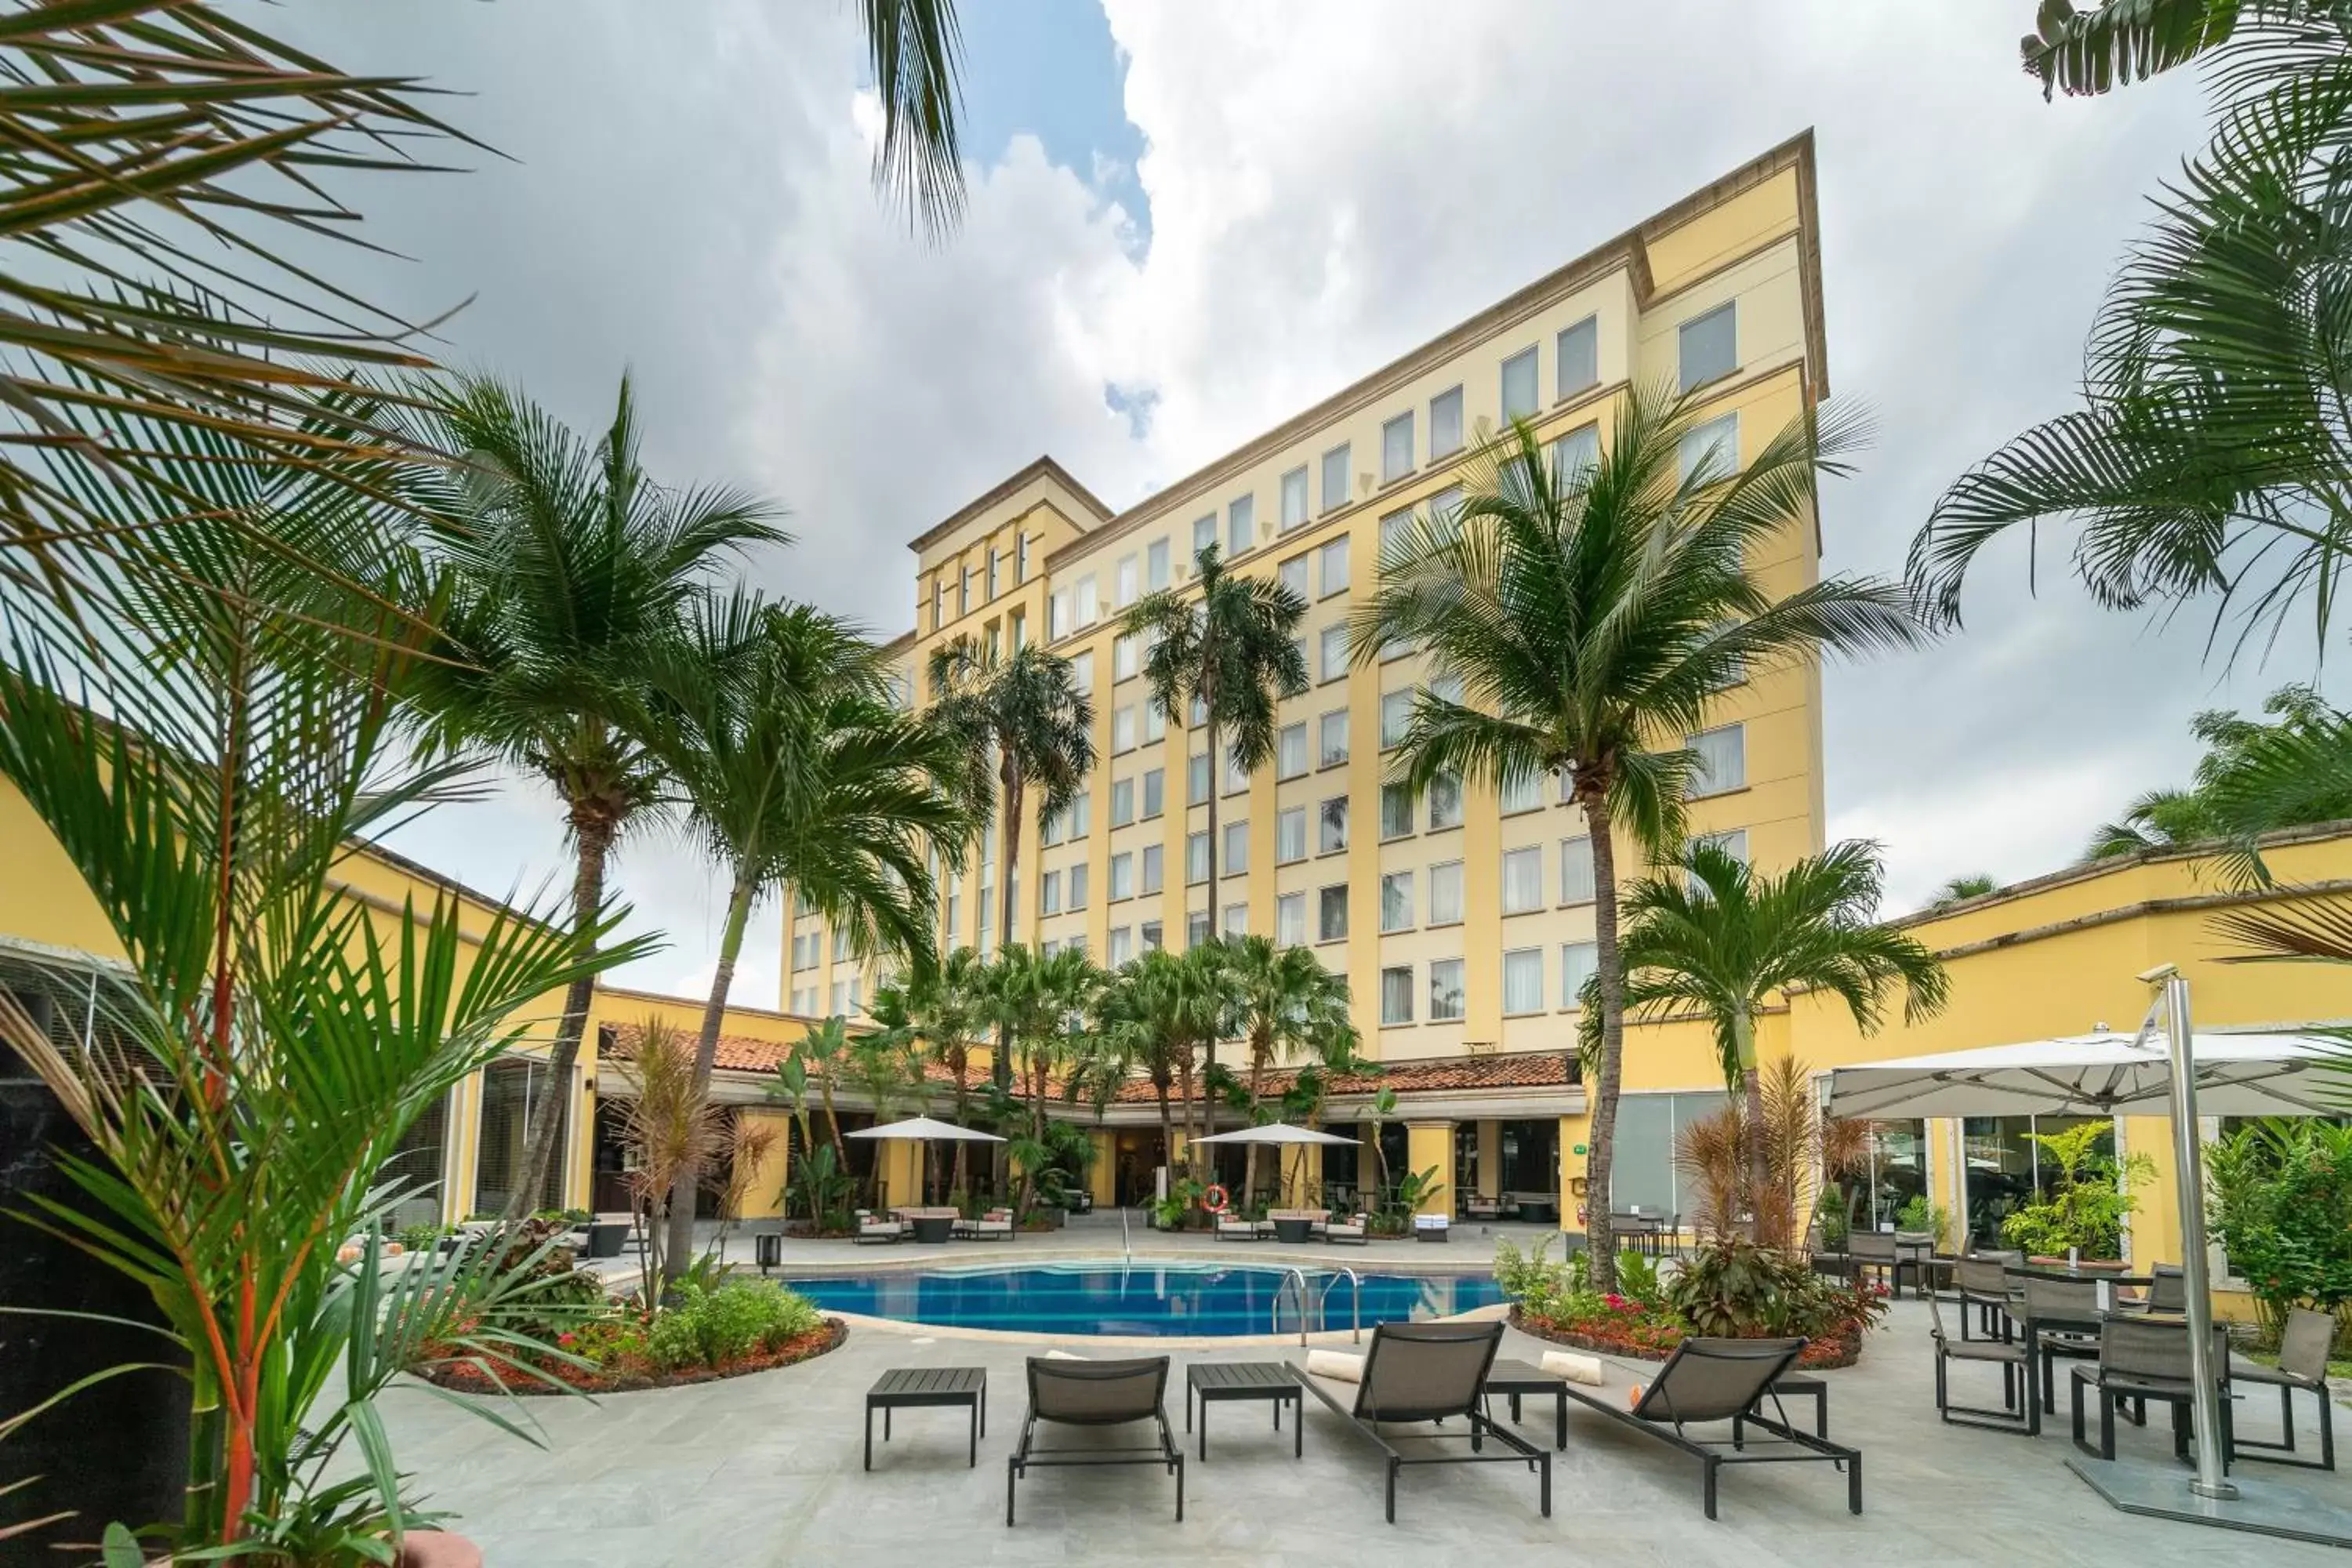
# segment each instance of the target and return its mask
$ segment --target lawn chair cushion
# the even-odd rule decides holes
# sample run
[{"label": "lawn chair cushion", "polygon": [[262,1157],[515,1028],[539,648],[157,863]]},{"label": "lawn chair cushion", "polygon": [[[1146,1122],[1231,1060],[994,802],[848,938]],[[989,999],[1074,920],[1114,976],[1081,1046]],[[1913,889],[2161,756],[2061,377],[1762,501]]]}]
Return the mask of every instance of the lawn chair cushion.
[{"label": "lawn chair cushion", "polygon": [[1360,1384],[1363,1374],[1364,1358],[1360,1354],[1332,1350],[1316,1349],[1309,1352],[1306,1364],[1307,1374],[1353,1384]]},{"label": "lawn chair cushion", "polygon": [[1597,1356],[1575,1352],[1552,1351],[1542,1353],[1539,1369],[1579,1384],[1599,1386],[1607,1382],[1607,1370],[1604,1363]]}]

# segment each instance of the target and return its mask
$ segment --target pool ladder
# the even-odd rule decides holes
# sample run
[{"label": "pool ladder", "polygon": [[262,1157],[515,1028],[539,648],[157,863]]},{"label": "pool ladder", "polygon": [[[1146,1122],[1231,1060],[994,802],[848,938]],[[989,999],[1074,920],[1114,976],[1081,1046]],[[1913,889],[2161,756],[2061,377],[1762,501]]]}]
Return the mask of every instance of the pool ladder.
[{"label": "pool ladder", "polygon": [[1303,1347],[1307,1343],[1310,1306],[1317,1331],[1321,1331],[1325,1321],[1328,1294],[1343,1275],[1351,1285],[1351,1339],[1360,1343],[1360,1278],[1351,1267],[1342,1266],[1328,1272],[1318,1290],[1300,1266],[1289,1267],[1271,1305],[1269,1333],[1279,1335],[1279,1311],[1282,1301],[1295,1290],[1298,1300],[1299,1342]]}]

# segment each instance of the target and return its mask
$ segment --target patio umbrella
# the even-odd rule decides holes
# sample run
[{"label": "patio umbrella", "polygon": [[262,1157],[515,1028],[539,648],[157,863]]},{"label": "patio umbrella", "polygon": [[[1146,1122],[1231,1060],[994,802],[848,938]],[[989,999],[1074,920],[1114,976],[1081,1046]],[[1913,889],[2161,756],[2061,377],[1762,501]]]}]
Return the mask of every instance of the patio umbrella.
[{"label": "patio umbrella", "polygon": [[[1006,1141],[996,1135],[924,1116],[919,1116],[890,1123],[852,1131],[843,1135],[850,1139],[919,1141],[928,1143],[934,1142],[961,1142],[1000,1143]],[[924,1184],[929,1173],[919,1166],[915,1173],[919,1188]],[[916,1195],[919,1199],[924,1194],[919,1190]]]},{"label": "patio umbrella", "polygon": [[2211,1363],[2211,1315],[2201,1174],[2200,1114],[2292,1116],[2339,1113],[2341,1107],[2324,1097],[2323,1063],[2345,1059],[2343,1043],[2312,1032],[2199,1033],[2191,1029],[2188,981],[2169,963],[2138,976],[2156,992],[2149,1012],[2134,1036],[2103,1032],[1833,1069],[1823,1110],[1827,1115],[1864,1118],[2168,1113],[2173,1137],[2192,1378],[2196,1472],[2184,1495],[2169,1469],[2068,1462],[2118,1509],[2235,1528],[2352,1545],[2352,1522],[2341,1511],[2266,1483],[2224,1477],[2220,1443],[2218,1373]]},{"label": "patio umbrella", "polygon": [[1307,1145],[1355,1145],[1358,1140],[1283,1123],[1268,1123],[1203,1137],[1193,1141],[1197,1144],[1251,1144],[1289,1146]]}]

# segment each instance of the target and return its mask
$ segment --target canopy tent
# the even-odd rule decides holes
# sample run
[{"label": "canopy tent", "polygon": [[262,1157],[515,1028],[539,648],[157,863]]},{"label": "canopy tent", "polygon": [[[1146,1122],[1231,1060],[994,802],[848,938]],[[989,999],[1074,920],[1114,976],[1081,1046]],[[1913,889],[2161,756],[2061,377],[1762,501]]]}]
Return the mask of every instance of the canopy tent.
[{"label": "canopy tent", "polygon": [[1003,1142],[1006,1141],[996,1135],[926,1117],[916,1117],[888,1124],[858,1130],[843,1134],[845,1138],[856,1139]]},{"label": "canopy tent", "polygon": [[[1835,1068],[1825,1110],[1832,1116],[1869,1119],[2032,1115],[2167,1114],[2171,1089],[2170,1057],[2162,1038],[2101,1032]],[[2195,1032],[2189,1047],[2201,1115],[2290,1116],[2337,1114],[2321,1066],[2341,1057],[2341,1046],[2323,1036],[2295,1033]]]},{"label": "canopy tent", "polygon": [[1328,1145],[1354,1146],[1358,1140],[1283,1123],[1268,1123],[1264,1125],[1246,1127],[1194,1140],[1195,1144],[1253,1144],[1276,1146]]},{"label": "canopy tent", "polygon": [[2174,1466],[2070,1458],[2069,1466],[2122,1510],[2352,1546],[2352,1514],[2290,1488],[2224,1474],[2220,1441],[2219,1369],[2211,1366],[2211,1311],[2204,1218],[2200,1118],[2211,1115],[2293,1116],[2341,1114],[2344,1088],[2328,1085],[2324,1069],[2352,1065],[2352,1050],[2342,1038],[2317,1032],[2196,1032],[2191,1028],[2188,983],[2171,964],[2141,974],[2156,994],[2137,1033],[2127,1036],[2108,1031],[1836,1068],[1822,1107],[1830,1116],[1878,1119],[2026,1115],[2168,1115],[2171,1122],[2194,1399],[2195,1475],[2184,1487]]}]

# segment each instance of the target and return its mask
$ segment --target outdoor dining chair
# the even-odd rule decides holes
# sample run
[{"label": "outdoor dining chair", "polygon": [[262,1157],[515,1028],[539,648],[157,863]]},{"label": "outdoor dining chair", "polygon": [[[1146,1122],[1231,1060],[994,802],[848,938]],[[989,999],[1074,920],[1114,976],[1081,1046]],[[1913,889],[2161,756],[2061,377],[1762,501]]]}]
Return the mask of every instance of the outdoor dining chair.
[{"label": "outdoor dining chair", "polygon": [[[2238,1458],[2303,1468],[2334,1469],[2332,1419],[2333,1398],[2327,1384],[2328,1360],[2336,1327],[2333,1314],[2304,1309],[2291,1310],[2284,1331],[2276,1367],[2265,1367],[2242,1361],[2232,1363],[2230,1374],[2232,1383],[2276,1386],[2280,1392],[2282,1438],[2277,1442],[2236,1437]],[[2314,1393],[2318,1408],[2320,1446],[2316,1459],[2297,1456],[2292,1395],[2298,1389]]]},{"label": "outdoor dining chair", "polygon": [[2184,1271],[2179,1265],[2158,1263],[2151,1267],[2148,1291],[2137,1305],[2137,1310],[2145,1314],[2178,1316],[2187,1312],[2187,1300]]},{"label": "outdoor dining chair", "polygon": [[[2175,1455],[2187,1458],[2191,1436],[2191,1409],[2196,1396],[2188,1326],[2185,1322],[2118,1314],[2106,1316],[2100,1324],[2096,1361],[2074,1367],[2071,1394],[2072,1436],[2077,1447],[2104,1459],[2116,1458],[2115,1417],[2117,1406],[2126,1400],[2144,1412],[2146,1402],[2156,1400],[2171,1405]],[[2221,1387],[2221,1452],[2225,1472],[2232,1455],[2231,1418],[2227,1385],[2230,1375],[2226,1330],[2217,1324],[2212,1331],[2212,1352]],[[2085,1397],[2095,1392],[2099,1405],[2099,1436],[2095,1449],[2085,1438]]]},{"label": "outdoor dining chair", "polygon": [[2027,1273],[2021,1275],[2021,1289],[2017,1309],[2032,1366],[2039,1365],[2042,1409],[2054,1409],[2054,1366],[2056,1358],[2095,1359],[2100,1354],[2099,1339],[2104,1315],[2099,1303],[2099,1283],[2087,1279],[2057,1279]]},{"label": "outdoor dining chair", "polygon": [[[1946,1423],[2038,1435],[2040,1412],[2030,1358],[2025,1346],[2008,1337],[1989,1336],[1983,1339],[1952,1338],[1946,1331],[1938,1300],[1931,1291],[1927,1298],[1936,1357],[1935,1396],[1939,1417]],[[2000,1409],[1952,1404],[1948,1383],[1949,1366],[1954,1362],[2000,1366],[2004,1401]],[[1969,1305],[1964,1294],[1961,1307],[1964,1326]]]},{"label": "outdoor dining chair", "polygon": [[1856,1284],[1862,1283],[1874,1271],[1884,1279],[1890,1294],[1896,1292],[1899,1285],[1900,1256],[1895,1237],[1891,1233],[1856,1229],[1848,1233],[1846,1247],[1850,1279]]},{"label": "outdoor dining chair", "polygon": [[2004,1258],[1970,1253],[1957,1259],[1953,1267],[1955,1287],[1960,1309],[1961,1339],[1967,1340],[1972,1316],[1987,1338],[2014,1339],[2015,1287]]}]

